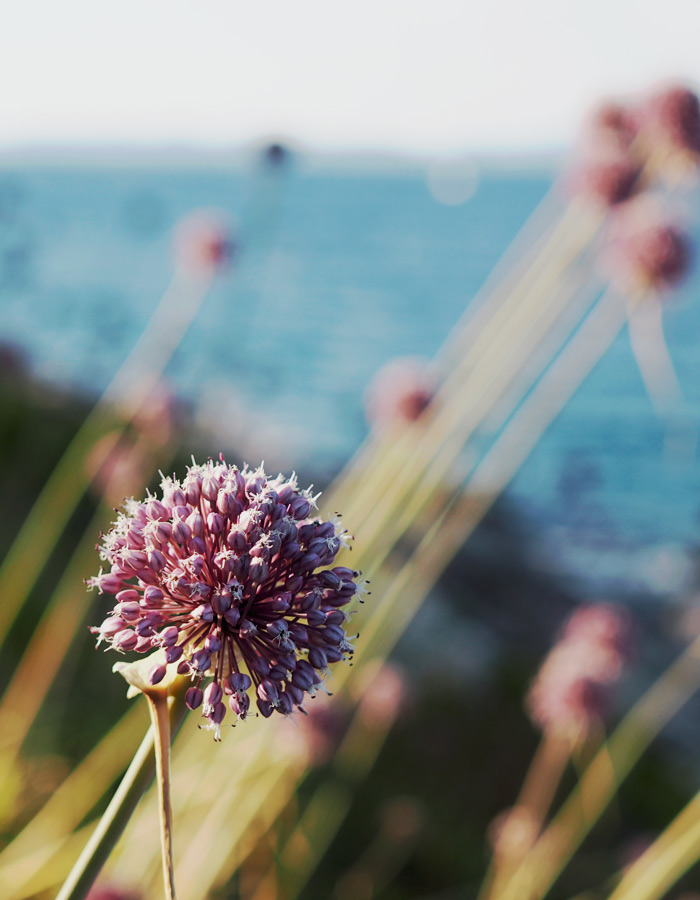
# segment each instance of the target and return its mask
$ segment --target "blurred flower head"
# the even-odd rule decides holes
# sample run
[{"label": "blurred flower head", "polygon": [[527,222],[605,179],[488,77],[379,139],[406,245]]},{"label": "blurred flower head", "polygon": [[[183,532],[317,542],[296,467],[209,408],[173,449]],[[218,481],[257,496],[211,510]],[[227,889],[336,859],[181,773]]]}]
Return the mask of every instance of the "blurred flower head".
[{"label": "blurred flower head", "polygon": [[700,158],[700,105],[697,94],[684,85],[672,85],[654,94],[648,101],[642,111],[642,119],[646,138],[652,145],[656,144],[668,151],[676,151],[695,159]]},{"label": "blurred flower head", "polygon": [[631,620],[626,610],[613,604],[595,604],[578,609],[569,619],[559,640],[545,660],[529,691],[526,702],[526,707],[531,718],[542,730],[561,733],[573,738],[586,734],[594,723],[602,718],[606,711],[611,686],[620,676],[631,651]]},{"label": "blurred flower head", "polygon": [[357,701],[359,705],[359,711],[366,725],[376,728],[385,727],[392,724],[405,707],[408,691],[406,675],[401,667],[393,663],[386,663],[366,666],[357,686]]},{"label": "blurred flower head", "polygon": [[342,566],[331,567],[340,549],[348,545],[348,536],[337,520],[323,521],[312,514],[317,502],[310,489],[300,491],[295,476],[268,478],[262,468],[253,470],[228,465],[222,460],[192,465],[183,481],[163,477],[161,497],[149,496],[142,503],[130,499],[102,543],[101,556],[110,568],[89,581],[89,586],[114,595],[117,602],[104,622],[91,630],[114,650],[142,653],[163,647],[166,664],[154,666],[149,675],[152,685],[165,678],[167,664],[177,664],[179,672],[193,678],[185,699],[191,710],[200,707],[218,739],[227,704],[239,719],[245,719],[250,708],[249,688],[253,685],[261,715],[290,714],[319,689],[330,664],[350,657],[354,650],[344,630],[347,603],[366,592],[357,572]]},{"label": "blurred flower head", "polygon": [[320,700],[308,709],[308,713],[299,724],[299,730],[305,752],[311,765],[319,766],[328,762],[333,756],[346,730],[349,719],[349,711],[336,703],[330,704]]},{"label": "blurred flower head", "polygon": [[604,681],[614,681],[620,676],[624,663],[630,658],[633,648],[631,617],[625,608],[609,603],[597,603],[580,607],[574,611],[565,624],[560,641],[568,648],[582,646],[592,657],[590,665],[597,678]]},{"label": "blurred flower head", "polygon": [[119,431],[115,431],[107,434],[95,443],[86,460],[86,468],[91,480],[91,486],[96,496],[104,498],[108,504],[117,504],[126,493],[143,488],[146,479],[145,465],[147,456],[143,449],[132,441],[124,438]]},{"label": "blurred flower head", "polygon": [[630,107],[622,103],[614,101],[607,101],[595,108],[586,121],[584,128],[584,144],[593,151],[627,151],[631,146],[638,132],[638,126],[637,115]]},{"label": "blurred flower head", "polygon": [[523,856],[533,845],[537,836],[538,828],[536,819],[532,812],[523,806],[515,806],[500,813],[490,822],[487,832],[487,839],[496,858],[510,858]]},{"label": "blurred flower head", "polygon": [[90,891],[87,896],[86,900],[141,900],[142,894],[132,889],[129,889],[112,884],[96,884]]},{"label": "blurred flower head", "polygon": [[148,396],[133,415],[133,426],[136,431],[156,446],[166,444],[182,426],[186,416],[186,406],[169,384],[161,379],[155,386]]},{"label": "blurred flower head", "polygon": [[177,261],[185,270],[203,274],[212,274],[227,265],[232,260],[235,250],[235,239],[233,227],[225,213],[213,210],[199,210],[188,215],[179,222],[175,230],[174,241],[174,250]]},{"label": "blurred flower head", "polygon": [[691,245],[685,232],[665,216],[654,198],[640,198],[627,205],[616,215],[612,230],[608,257],[613,281],[624,291],[639,291],[666,292],[678,284],[687,274],[692,261]]},{"label": "blurred flower head", "polygon": [[366,402],[366,417],[371,424],[384,427],[416,421],[429,405],[435,393],[436,383],[428,361],[418,357],[402,357],[389,362],[378,372],[367,391]]},{"label": "blurred flower head", "polygon": [[603,207],[610,207],[625,202],[633,196],[639,185],[641,167],[638,161],[627,151],[614,151],[598,152],[581,161],[575,170],[571,179],[575,192],[583,198]]}]

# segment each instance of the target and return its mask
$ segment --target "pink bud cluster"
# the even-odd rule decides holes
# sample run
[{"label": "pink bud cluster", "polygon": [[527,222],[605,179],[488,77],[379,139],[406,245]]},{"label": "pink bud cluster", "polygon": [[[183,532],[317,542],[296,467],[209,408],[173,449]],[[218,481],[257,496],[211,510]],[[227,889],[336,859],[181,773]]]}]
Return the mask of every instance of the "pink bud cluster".
[{"label": "pink bud cluster", "polygon": [[619,678],[630,654],[631,636],[630,618],[625,610],[612,604],[601,603],[583,607],[576,611],[567,622],[560,639],[545,660],[528,694],[526,704],[530,717],[544,731],[561,733],[571,736],[585,735],[593,724],[605,714],[611,687]]},{"label": "pink bud cluster", "polygon": [[[116,604],[100,626],[91,630],[114,650],[144,653],[163,647],[166,661],[194,680],[185,697],[190,709],[201,708],[217,739],[228,707],[242,720],[250,709],[249,688],[254,687],[259,712],[267,718],[275,711],[288,716],[319,688],[330,664],[352,656],[353,648],[345,634],[346,604],[366,591],[356,572],[343,566],[330,567],[349,536],[336,520],[324,521],[312,515],[316,497],[297,486],[296,477],[268,479],[262,468],[253,471],[227,465],[221,456],[220,463],[193,464],[182,481],[163,478],[161,497],[150,496],[141,503],[130,499],[98,549],[110,569],[90,580],[88,585],[115,596]],[[149,675],[155,685],[166,675],[166,665],[156,665]]]}]

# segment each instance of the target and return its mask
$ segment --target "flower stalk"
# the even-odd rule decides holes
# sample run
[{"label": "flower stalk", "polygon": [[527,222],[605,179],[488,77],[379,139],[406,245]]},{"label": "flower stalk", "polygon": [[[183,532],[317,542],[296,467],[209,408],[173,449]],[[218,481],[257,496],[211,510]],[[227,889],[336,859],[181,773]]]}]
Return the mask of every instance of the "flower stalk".
[{"label": "flower stalk", "polygon": [[[169,762],[171,733],[178,729],[186,711],[184,699],[186,679],[174,675],[155,688],[147,682],[147,671],[144,666],[150,659],[131,664],[117,663],[114,668],[131,684],[127,696],[134,697],[143,692],[149,702],[153,724],[143,739],[114,796],[57,896],[56,900],[84,900],[103,866],[124,830],[140,799],[150,783],[155,770],[158,777],[162,811],[163,863],[165,872],[167,864],[169,870],[166,879],[166,900],[175,900],[175,893],[167,894],[172,884],[172,842],[170,837],[172,817],[169,798]],[[166,862],[165,845],[166,837],[169,841],[170,852]],[[163,799],[167,790],[167,812]]]},{"label": "flower stalk", "polygon": [[154,736],[155,764],[159,797],[160,829],[164,887],[166,900],[176,900],[173,857],[173,820],[170,793],[170,752],[171,734],[168,698],[164,691],[151,690],[145,693],[148,703]]}]

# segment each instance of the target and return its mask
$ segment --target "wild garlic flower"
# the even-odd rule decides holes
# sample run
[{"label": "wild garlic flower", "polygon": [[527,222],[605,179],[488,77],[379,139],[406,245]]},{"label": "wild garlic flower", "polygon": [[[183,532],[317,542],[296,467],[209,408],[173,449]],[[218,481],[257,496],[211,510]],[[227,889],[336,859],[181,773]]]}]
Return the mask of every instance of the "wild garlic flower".
[{"label": "wild garlic flower", "polygon": [[[219,463],[193,464],[182,481],[163,477],[161,497],[150,496],[140,503],[130,498],[98,549],[110,569],[89,580],[88,585],[115,596],[116,604],[100,626],[91,630],[113,650],[143,653],[163,647],[166,661],[194,680],[185,697],[190,710],[200,707],[217,740],[228,705],[238,719],[246,719],[250,706],[249,689],[253,686],[261,715],[290,714],[321,687],[330,664],[352,657],[353,648],[343,628],[348,616],[343,607],[367,591],[357,571],[332,565],[341,547],[347,547],[349,537],[336,518],[326,522],[313,515],[318,495],[298,488],[296,476],[268,478],[261,467],[254,471],[227,465],[222,457]],[[152,668],[149,678],[154,685],[165,677],[166,665]]]}]

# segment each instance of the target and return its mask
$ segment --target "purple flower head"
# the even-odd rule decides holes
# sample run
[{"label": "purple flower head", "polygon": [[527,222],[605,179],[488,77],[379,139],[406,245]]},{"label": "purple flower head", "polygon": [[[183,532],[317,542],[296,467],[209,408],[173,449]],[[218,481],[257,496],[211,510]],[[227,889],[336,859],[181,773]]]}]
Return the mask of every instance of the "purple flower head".
[{"label": "purple flower head", "polygon": [[[342,627],[347,617],[342,608],[366,591],[358,572],[333,564],[340,549],[348,546],[348,535],[335,518],[325,522],[311,514],[317,499],[310,490],[299,490],[295,476],[268,478],[261,467],[254,471],[227,465],[223,460],[192,465],[182,482],[164,477],[160,497],[150,496],[143,501],[128,500],[99,550],[110,570],[89,580],[89,586],[114,595],[117,602],[101,626],[90,629],[114,650],[144,653],[163,647],[167,661],[194,679],[185,699],[190,709],[201,708],[217,739],[228,708],[241,720],[248,716],[252,692],[261,715],[289,714],[320,688],[330,664],[353,655],[352,646]],[[151,670],[154,685],[165,676],[160,666]]]},{"label": "purple flower head", "polygon": [[548,655],[531,687],[526,703],[531,718],[542,729],[576,736],[587,733],[593,724],[605,715],[611,687],[619,678],[631,651],[631,623],[627,611],[612,604],[601,603],[581,607],[569,618],[559,641]]}]

